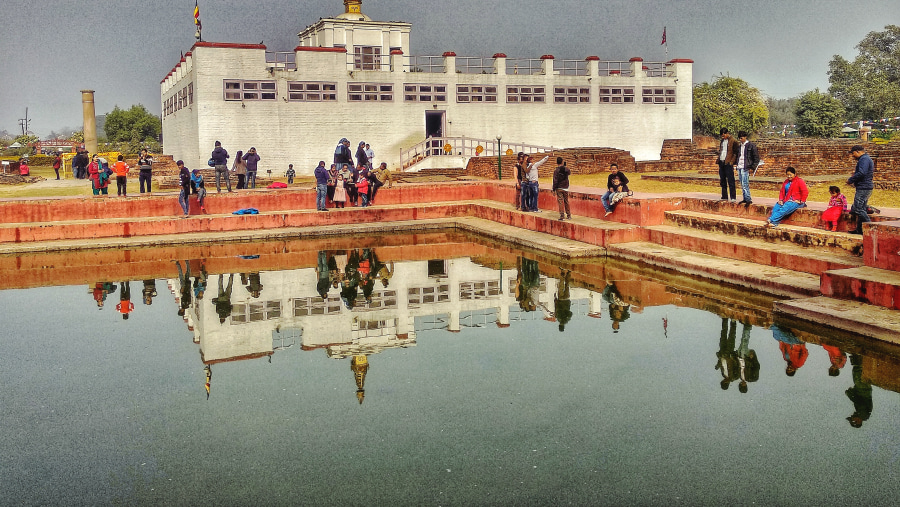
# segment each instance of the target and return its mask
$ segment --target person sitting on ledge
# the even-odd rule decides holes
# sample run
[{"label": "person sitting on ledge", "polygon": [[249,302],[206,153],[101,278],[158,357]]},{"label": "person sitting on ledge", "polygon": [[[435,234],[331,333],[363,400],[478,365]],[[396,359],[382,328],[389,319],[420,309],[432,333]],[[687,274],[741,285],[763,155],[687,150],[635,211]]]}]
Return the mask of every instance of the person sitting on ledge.
[{"label": "person sitting on ledge", "polygon": [[806,202],[809,192],[808,188],[804,180],[796,176],[796,170],[793,166],[786,169],[786,180],[783,182],[778,201],[766,222],[766,227],[777,227],[781,221],[785,219],[798,209],[806,206]]}]

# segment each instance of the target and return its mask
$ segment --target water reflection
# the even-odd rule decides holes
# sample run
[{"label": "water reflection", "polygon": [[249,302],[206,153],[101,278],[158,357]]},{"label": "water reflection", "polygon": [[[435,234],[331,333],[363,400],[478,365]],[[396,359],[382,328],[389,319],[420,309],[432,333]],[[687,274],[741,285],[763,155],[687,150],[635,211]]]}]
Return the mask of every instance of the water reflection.
[{"label": "water reflection", "polygon": [[[894,499],[897,486],[890,481],[900,448],[894,422],[900,411],[900,353],[898,349],[771,315],[771,299],[666,272],[650,272],[602,259],[568,261],[481,242],[470,237],[441,233],[405,237],[359,238],[111,251],[77,257],[51,254],[0,262],[0,287],[58,285],[75,287],[6,292],[9,301],[48,301],[49,323],[65,330],[31,332],[25,316],[11,315],[3,350],[5,425],[28,444],[0,443],[12,466],[3,474],[29,491],[47,491],[38,477],[59,477],[56,496],[40,503],[62,503],[70,489],[85,498],[109,474],[119,477],[128,466],[149,471],[138,476],[158,492],[129,495],[127,486],[115,491],[128,503],[184,503],[185,498],[241,499],[232,503],[252,503],[259,491],[277,490],[277,498],[306,498],[310,504],[352,503],[359,498],[335,497],[335,491],[367,491],[373,503],[397,504],[398,490],[413,504],[655,504],[676,496],[689,504],[722,503],[724,491],[769,504],[789,503],[796,498]],[[836,437],[820,443],[796,438],[795,428]],[[718,465],[732,458],[741,448],[742,474]],[[764,492],[751,486],[774,477],[791,477]],[[91,313],[63,311],[72,298]],[[862,467],[870,474],[862,484],[853,473]],[[416,469],[415,482],[395,470]],[[140,287],[144,305],[131,299]],[[822,483],[822,469],[834,474]],[[72,293],[59,305],[56,295]],[[202,489],[217,480],[223,487]],[[305,481],[283,481],[288,474]]]}]

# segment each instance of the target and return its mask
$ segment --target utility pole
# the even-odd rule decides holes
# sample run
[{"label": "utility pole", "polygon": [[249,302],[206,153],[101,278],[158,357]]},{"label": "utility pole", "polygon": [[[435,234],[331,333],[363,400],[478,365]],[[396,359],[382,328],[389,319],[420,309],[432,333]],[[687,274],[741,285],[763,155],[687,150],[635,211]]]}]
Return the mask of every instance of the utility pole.
[{"label": "utility pole", "polygon": [[26,107],[25,113],[25,117],[21,119],[19,119],[19,123],[22,130],[22,135],[25,136],[30,126],[30,121],[31,121],[28,117],[28,108]]}]

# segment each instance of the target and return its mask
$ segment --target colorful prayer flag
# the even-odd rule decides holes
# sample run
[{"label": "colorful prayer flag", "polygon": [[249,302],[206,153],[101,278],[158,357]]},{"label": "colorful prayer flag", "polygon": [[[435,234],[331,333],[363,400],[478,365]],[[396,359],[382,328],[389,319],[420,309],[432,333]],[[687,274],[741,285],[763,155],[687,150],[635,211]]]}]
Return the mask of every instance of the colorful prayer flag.
[{"label": "colorful prayer flag", "polygon": [[667,40],[666,37],[666,27],[664,27],[662,38],[661,45],[666,45]]},{"label": "colorful prayer flag", "polygon": [[195,0],[195,7],[193,15],[194,17],[194,24],[199,28],[197,29],[202,29],[202,25],[199,17],[200,13],[199,9],[198,0]]}]

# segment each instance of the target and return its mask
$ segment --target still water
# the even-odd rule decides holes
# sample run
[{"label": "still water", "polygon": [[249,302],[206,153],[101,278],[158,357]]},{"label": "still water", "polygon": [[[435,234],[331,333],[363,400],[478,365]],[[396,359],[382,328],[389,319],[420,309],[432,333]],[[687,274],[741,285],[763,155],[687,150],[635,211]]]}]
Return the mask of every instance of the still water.
[{"label": "still water", "polygon": [[767,298],[663,273],[642,272],[601,259],[575,264],[453,233],[366,239],[337,239],[60,254],[3,259],[0,304],[5,310],[0,338],[0,455],[0,503],[7,505],[185,504],[264,505],[772,505],[895,504],[900,493],[900,350],[773,318]]}]

